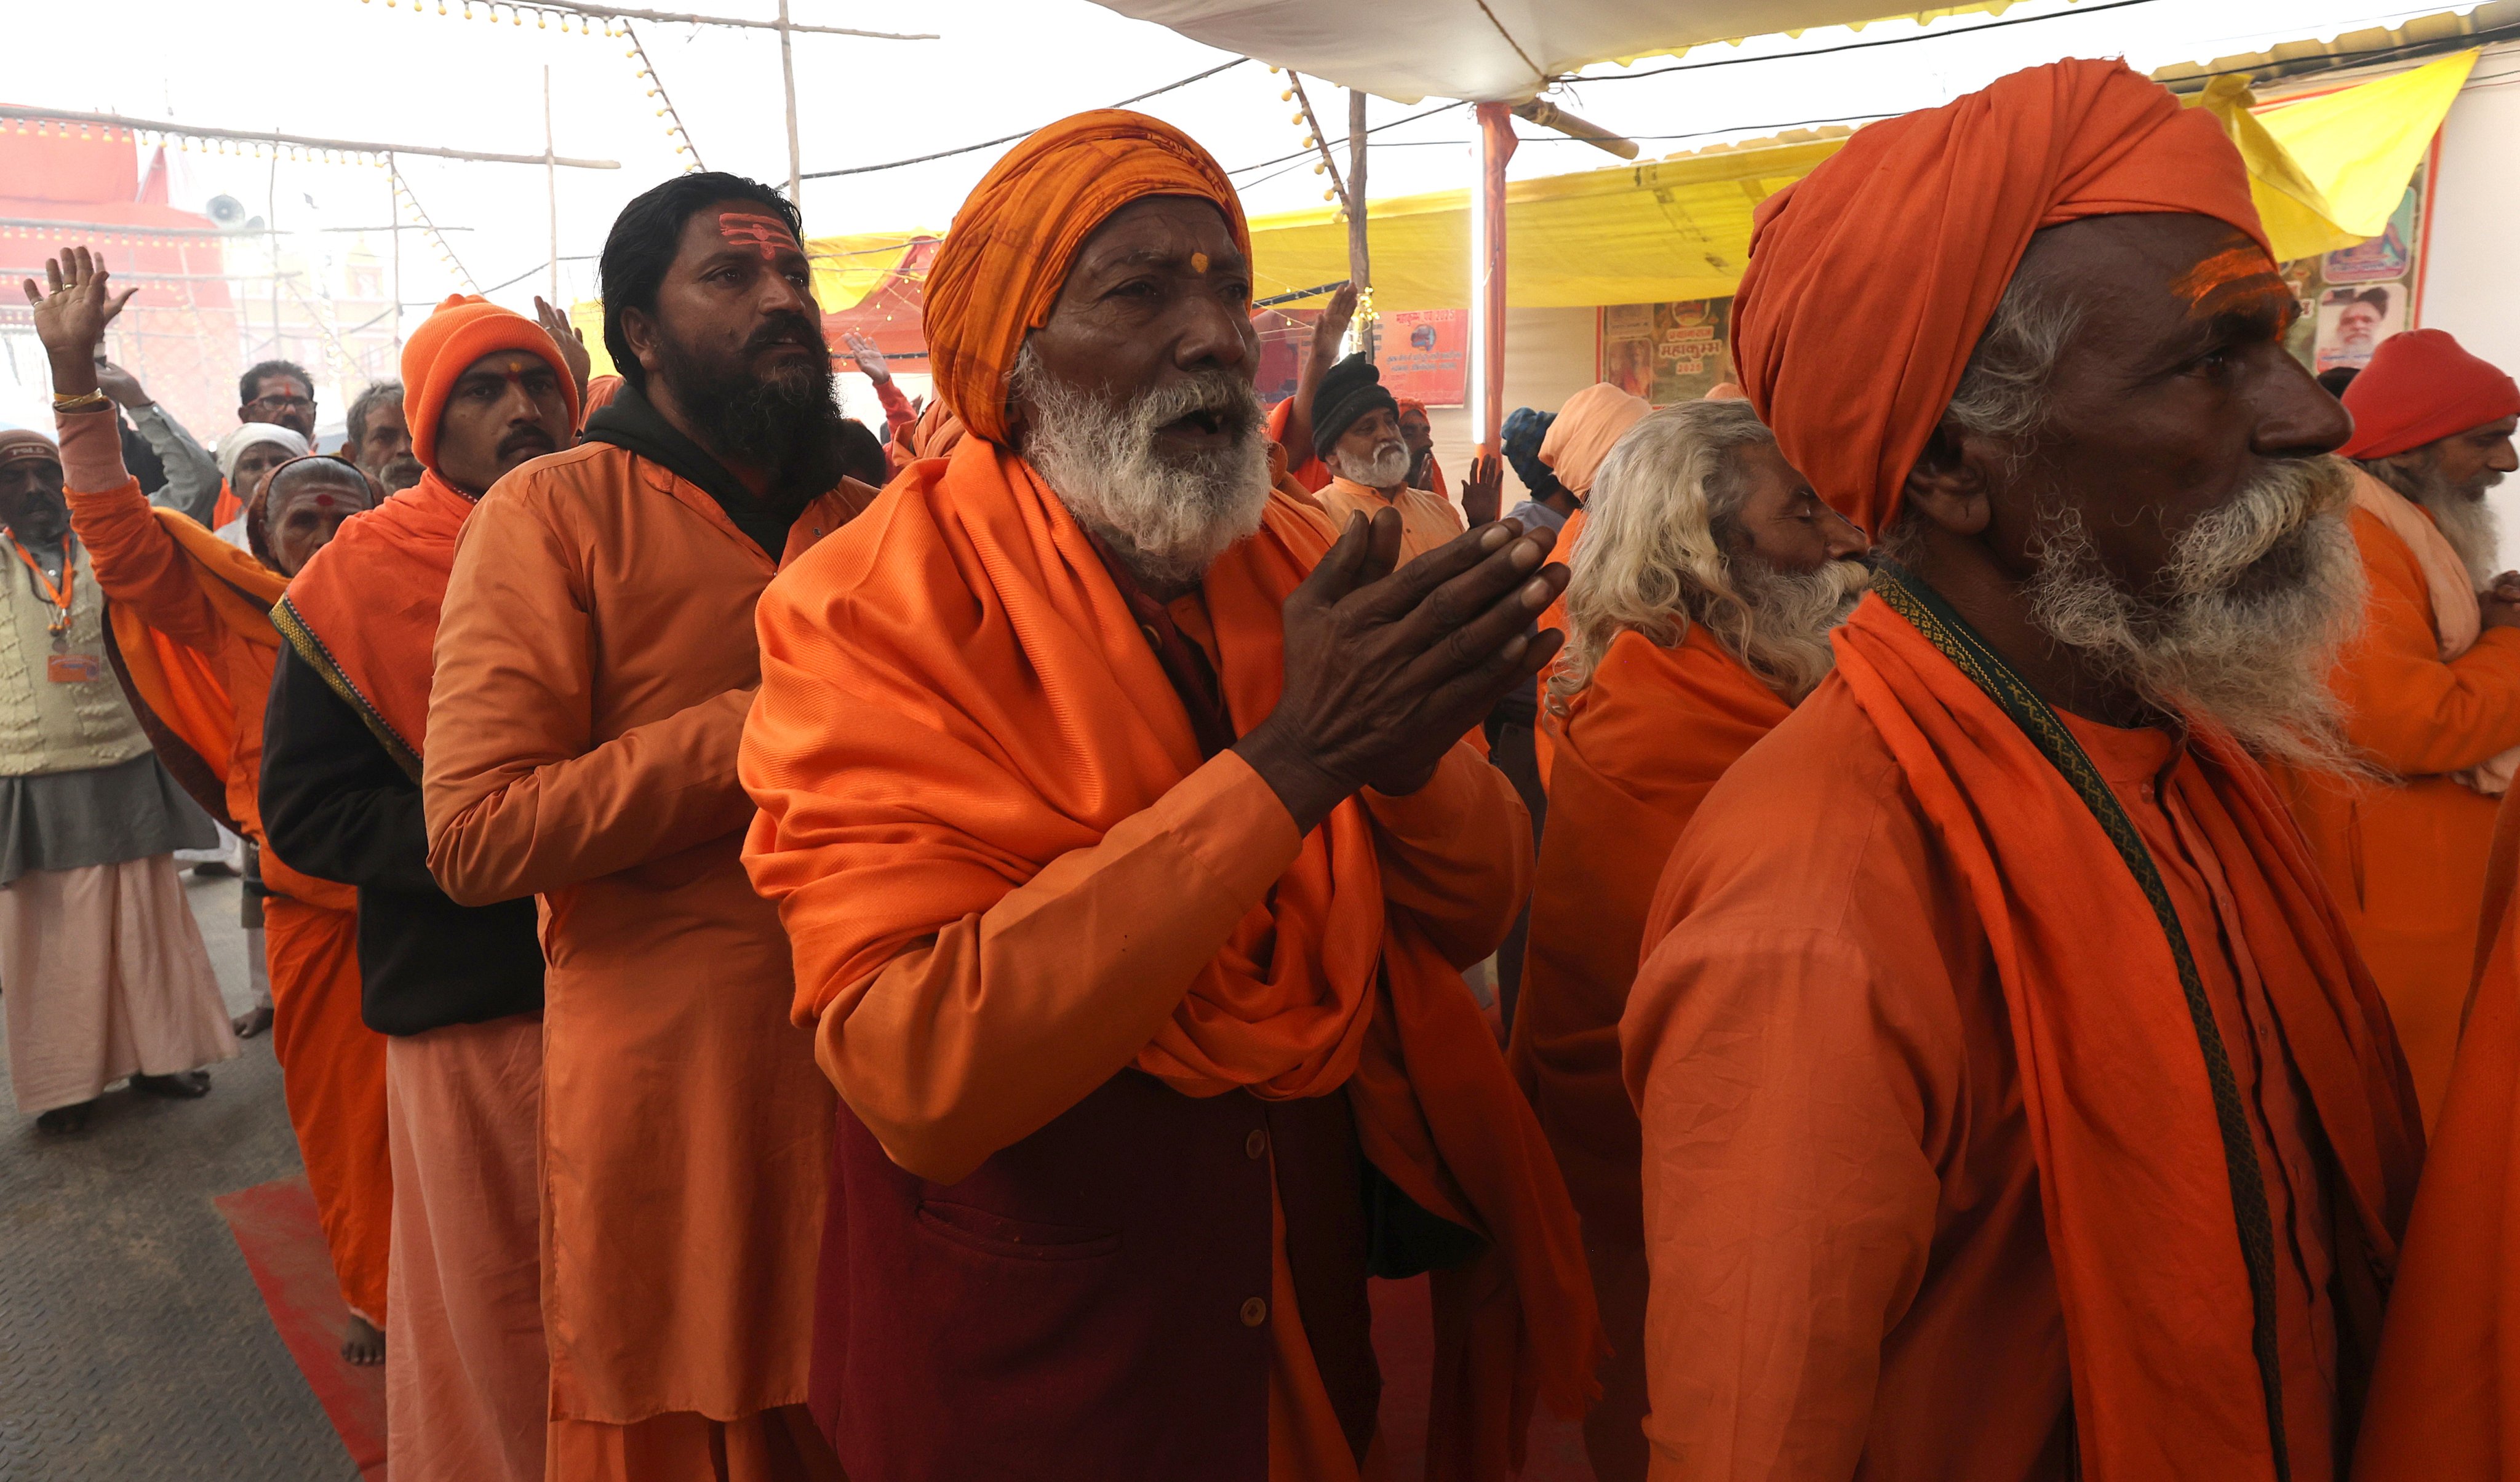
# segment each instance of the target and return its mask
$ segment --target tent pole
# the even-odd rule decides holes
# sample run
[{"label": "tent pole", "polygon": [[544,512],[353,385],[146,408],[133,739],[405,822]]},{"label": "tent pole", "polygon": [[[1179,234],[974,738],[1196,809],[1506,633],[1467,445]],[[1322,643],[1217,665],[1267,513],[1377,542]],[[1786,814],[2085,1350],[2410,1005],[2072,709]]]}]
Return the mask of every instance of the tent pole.
[{"label": "tent pole", "polygon": [[1371,308],[1372,279],[1368,234],[1367,157],[1367,93],[1353,88],[1349,92],[1348,127],[1349,162],[1345,185],[1348,212],[1348,245],[1351,282],[1358,291],[1363,308],[1359,315],[1355,348],[1370,360],[1374,357],[1376,334]]},{"label": "tent pole", "polygon": [[1509,104],[1501,103],[1478,104],[1478,170],[1470,209],[1470,293],[1471,305],[1470,403],[1477,453],[1488,457],[1500,453],[1504,405],[1505,325],[1507,302],[1507,260],[1506,169],[1516,144]]}]

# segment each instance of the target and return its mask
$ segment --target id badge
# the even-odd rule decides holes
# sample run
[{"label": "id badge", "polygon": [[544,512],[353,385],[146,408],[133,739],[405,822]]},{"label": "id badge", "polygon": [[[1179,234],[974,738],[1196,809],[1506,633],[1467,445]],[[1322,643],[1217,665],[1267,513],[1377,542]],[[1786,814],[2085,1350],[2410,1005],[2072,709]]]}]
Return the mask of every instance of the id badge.
[{"label": "id badge", "polygon": [[104,676],[104,662],[96,655],[64,652],[47,655],[47,677],[50,682],[58,684],[87,683],[101,680]]}]

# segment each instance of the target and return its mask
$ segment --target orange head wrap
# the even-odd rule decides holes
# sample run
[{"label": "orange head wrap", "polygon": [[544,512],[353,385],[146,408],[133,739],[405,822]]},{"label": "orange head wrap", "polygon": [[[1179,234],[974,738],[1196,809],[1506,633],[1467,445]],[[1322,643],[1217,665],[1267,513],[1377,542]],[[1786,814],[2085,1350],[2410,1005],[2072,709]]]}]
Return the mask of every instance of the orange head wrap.
[{"label": "orange head wrap", "polygon": [[1581,497],[1589,492],[1602,461],[1621,437],[1653,408],[1645,400],[1609,383],[1597,383],[1571,395],[1545,435],[1538,456],[1569,492]]},{"label": "orange head wrap", "polygon": [[1151,117],[1121,110],[1100,110],[1077,114],[1038,130],[999,161],[967,199],[937,253],[924,288],[924,326],[935,386],[970,434],[1001,446],[1009,440],[1005,387],[1026,335],[1048,321],[1076,252],[1097,228],[1121,208],[1148,196],[1185,196],[1211,201],[1224,215],[1239,250],[1250,251],[1247,226],[1234,187],[1214,158],[1185,134]]},{"label": "orange head wrap", "polygon": [[2071,60],[2019,70],[1951,104],[1868,126],[1812,173],[1760,204],[1748,268],[1733,306],[1733,351],[1741,383],[1786,458],[1832,506],[1878,539],[1896,513],[1904,480],[1943,417],[1968,358],[2037,230],[2085,217],[2134,213],[2192,213],[2223,220],[2266,245],[2241,157],[2207,111],[2183,109],[2173,95],[2116,61]]},{"label": "orange head wrap", "polygon": [[2403,332],[2384,340],[2341,398],[2356,422],[2353,439],[2339,451],[2346,457],[2369,460],[2392,456],[2520,413],[2520,388],[2509,374],[2465,350],[2448,332],[2428,329]]},{"label": "orange head wrap", "polygon": [[457,294],[445,299],[407,340],[401,358],[406,413],[414,454],[426,469],[435,470],[435,442],[446,401],[457,379],[482,356],[501,351],[522,351],[543,358],[557,373],[566,400],[571,427],[577,425],[580,401],[573,375],[551,336],[535,322],[475,295]]}]

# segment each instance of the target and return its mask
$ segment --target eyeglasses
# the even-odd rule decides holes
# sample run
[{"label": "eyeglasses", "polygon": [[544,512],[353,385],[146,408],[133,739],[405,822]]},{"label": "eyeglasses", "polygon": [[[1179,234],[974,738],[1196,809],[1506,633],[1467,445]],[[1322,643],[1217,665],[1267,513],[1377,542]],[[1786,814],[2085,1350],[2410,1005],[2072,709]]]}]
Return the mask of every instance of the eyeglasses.
[{"label": "eyeglasses", "polygon": [[311,410],[315,404],[311,398],[286,395],[266,395],[245,404],[249,408],[268,412],[302,411]]}]

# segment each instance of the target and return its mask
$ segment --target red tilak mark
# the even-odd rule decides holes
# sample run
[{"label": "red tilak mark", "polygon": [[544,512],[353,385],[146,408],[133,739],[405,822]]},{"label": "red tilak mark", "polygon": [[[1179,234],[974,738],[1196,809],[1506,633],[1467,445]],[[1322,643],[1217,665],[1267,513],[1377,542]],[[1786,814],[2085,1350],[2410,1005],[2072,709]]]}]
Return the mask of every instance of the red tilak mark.
[{"label": "red tilak mark", "polygon": [[329,510],[336,507],[336,501],[334,496],[326,493],[318,492],[311,496],[312,503],[318,510]]},{"label": "red tilak mark", "polygon": [[723,212],[719,218],[721,236],[732,245],[752,247],[766,263],[774,260],[780,247],[801,250],[786,222],[776,217],[754,213]]},{"label": "red tilak mark", "polygon": [[2254,296],[2267,291],[2285,292],[2264,250],[2253,244],[2232,247],[2202,260],[2171,284],[2172,292],[2187,304],[2191,316],[2203,316],[2210,301],[2235,294]]}]

